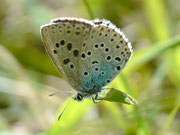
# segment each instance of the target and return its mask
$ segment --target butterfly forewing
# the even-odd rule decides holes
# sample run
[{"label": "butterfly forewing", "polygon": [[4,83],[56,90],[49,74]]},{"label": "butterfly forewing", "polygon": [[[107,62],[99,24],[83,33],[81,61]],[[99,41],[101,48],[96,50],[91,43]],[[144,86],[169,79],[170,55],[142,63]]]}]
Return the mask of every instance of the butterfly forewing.
[{"label": "butterfly forewing", "polygon": [[90,24],[84,24],[76,21],[63,19],[59,19],[47,25],[42,26],[41,31],[42,38],[46,49],[56,66],[64,77],[71,85],[73,87],[77,90],[81,90],[84,89],[80,86],[82,86],[79,75],[81,74],[79,68],[81,65],[81,55],[80,57],[81,52],[81,48],[87,39],[90,29],[91,29]]}]

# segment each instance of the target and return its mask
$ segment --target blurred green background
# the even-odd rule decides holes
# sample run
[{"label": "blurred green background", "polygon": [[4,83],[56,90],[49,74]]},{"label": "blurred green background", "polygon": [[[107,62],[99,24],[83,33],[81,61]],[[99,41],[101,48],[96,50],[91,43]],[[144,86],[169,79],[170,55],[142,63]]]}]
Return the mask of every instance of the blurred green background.
[{"label": "blurred green background", "polygon": [[[93,135],[180,135],[180,43],[180,0],[0,0],[0,135]],[[73,91],[68,84],[66,84],[46,53],[40,37],[40,25],[49,23],[51,19],[64,16],[73,17],[79,17],[87,19],[100,18],[104,18],[109,20],[122,29],[125,34],[132,43],[134,54],[128,64],[120,74],[110,85],[131,95],[136,98],[139,103],[138,106],[115,103],[105,101],[95,104],[90,100],[86,100],[80,103],[72,101],[67,108],[60,121],[57,121],[57,117],[66,103],[68,98]],[[49,98],[48,95],[57,91],[61,93]]]}]

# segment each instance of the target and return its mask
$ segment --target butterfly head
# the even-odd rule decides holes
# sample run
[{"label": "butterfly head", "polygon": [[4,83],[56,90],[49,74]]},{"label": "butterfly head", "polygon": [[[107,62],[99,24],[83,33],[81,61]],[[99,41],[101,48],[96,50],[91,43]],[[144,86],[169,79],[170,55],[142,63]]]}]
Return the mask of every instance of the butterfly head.
[{"label": "butterfly head", "polygon": [[77,95],[73,97],[73,99],[79,102],[83,100],[84,97],[82,97],[84,96],[79,93],[77,93]]},{"label": "butterfly head", "polygon": [[98,89],[98,88],[94,86],[92,89],[88,90],[84,90],[83,93],[81,90],[81,93],[76,93],[78,94],[74,97],[72,98],[75,100],[79,102],[83,100],[84,97],[93,97],[93,95],[98,95],[98,93],[103,89]]}]

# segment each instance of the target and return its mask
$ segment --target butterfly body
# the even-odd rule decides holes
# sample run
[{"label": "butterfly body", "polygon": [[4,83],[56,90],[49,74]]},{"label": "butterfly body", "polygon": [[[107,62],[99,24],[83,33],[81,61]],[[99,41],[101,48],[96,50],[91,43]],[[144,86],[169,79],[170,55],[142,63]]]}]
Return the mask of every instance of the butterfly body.
[{"label": "butterfly body", "polygon": [[126,64],[132,54],[131,44],[129,43],[127,39],[122,32],[111,23],[109,21],[96,19],[97,20],[89,21],[84,19],[72,18],[66,17],[68,18],[59,18],[52,20],[50,24],[43,25],[41,28],[41,34],[44,45],[48,53],[58,69],[63,76],[78,93],[83,97],[90,97],[96,94],[102,90],[104,86],[111,82],[119,73],[123,68]]}]

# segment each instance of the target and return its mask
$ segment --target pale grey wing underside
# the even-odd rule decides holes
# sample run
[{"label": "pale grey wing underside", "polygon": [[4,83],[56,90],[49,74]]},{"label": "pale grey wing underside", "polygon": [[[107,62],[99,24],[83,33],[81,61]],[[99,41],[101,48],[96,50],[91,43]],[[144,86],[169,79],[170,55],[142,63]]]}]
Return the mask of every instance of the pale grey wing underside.
[{"label": "pale grey wing underside", "polygon": [[60,19],[52,20],[50,24],[45,25],[41,27],[41,34],[44,45],[48,53],[55,64],[63,76],[71,85],[76,90],[83,90],[81,82],[79,76],[79,69],[82,64],[81,65],[81,60],[80,56],[81,52],[81,48],[83,45],[85,40],[87,40],[88,34],[89,32],[90,34],[91,26],[92,28],[91,23],[87,22],[86,23],[82,23],[78,20],[79,19],[75,20],[74,19],[68,20],[64,18]]}]

